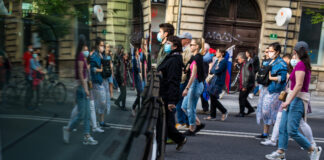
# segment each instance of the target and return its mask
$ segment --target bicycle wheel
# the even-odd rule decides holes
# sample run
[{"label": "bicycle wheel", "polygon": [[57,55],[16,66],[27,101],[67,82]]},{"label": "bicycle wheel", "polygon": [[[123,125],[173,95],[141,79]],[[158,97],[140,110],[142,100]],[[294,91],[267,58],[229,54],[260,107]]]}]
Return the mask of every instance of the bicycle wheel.
[{"label": "bicycle wheel", "polygon": [[7,85],[9,86],[5,86],[3,89],[1,97],[2,101],[1,102],[1,106],[3,106],[7,108],[8,107],[12,106],[16,100],[17,97],[16,88],[15,86]]},{"label": "bicycle wheel", "polygon": [[233,81],[235,82],[232,82],[231,87],[229,91],[229,94],[233,94],[237,92],[238,92],[239,88],[239,83],[237,81]]},{"label": "bicycle wheel", "polygon": [[54,101],[58,104],[64,104],[65,100],[66,102],[67,94],[66,87],[63,83],[59,82],[56,84],[54,85],[56,86],[54,86],[51,94],[54,99]]}]

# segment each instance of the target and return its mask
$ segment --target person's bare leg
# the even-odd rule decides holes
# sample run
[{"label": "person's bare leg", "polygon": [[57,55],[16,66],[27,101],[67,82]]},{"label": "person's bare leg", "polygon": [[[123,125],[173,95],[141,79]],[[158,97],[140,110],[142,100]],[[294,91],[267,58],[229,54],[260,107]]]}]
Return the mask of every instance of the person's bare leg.
[{"label": "person's bare leg", "polygon": [[113,98],[113,84],[111,83],[109,83],[110,97]]}]

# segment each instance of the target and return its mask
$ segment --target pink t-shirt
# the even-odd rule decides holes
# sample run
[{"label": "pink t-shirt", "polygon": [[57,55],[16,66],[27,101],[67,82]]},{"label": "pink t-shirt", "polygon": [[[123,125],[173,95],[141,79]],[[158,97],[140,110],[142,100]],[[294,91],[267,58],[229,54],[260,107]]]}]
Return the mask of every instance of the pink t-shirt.
[{"label": "pink t-shirt", "polygon": [[[192,74],[194,63],[197,67],[197,65],[196,61],[193,61],[190,66],[191,74]],[[198,74],[196,74],[196,78],[198,78]]]},{"label": "pink t-shirt", "polygon": [[301,61],[299,61],[291,73],[290,78],[291,84],[290,89],[293,90],[296,84],[296,79],[295,72],[298,71],[303,71],[305,72],[305,76],[303,84],[301,91],[302,92],[308,92],[311,76],[311,71],[306,68],[305,64]]}]

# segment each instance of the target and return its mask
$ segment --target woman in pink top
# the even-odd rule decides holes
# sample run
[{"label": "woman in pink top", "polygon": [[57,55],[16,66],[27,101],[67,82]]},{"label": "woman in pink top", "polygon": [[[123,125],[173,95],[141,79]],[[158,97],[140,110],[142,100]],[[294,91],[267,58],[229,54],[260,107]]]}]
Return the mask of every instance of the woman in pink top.
[{"label": "woman in pink top", "polygon": [[[191,62],[190,67],[190,78],[188,83],[182,94],[184,98],[181,108],[185,111],[188,117],[189,123],[189,129],[187,132],[183,133],[188,136],[193,136],[202,129],[206,126],[202,123],[200,121],[196,115],[196,108],[198,100],[200,96],[203,91],[204,86],[203,85],[203,81],[205,80],[203,68],[203,56],[205,51],[204,46],[204,40],[202,39],[193,39],[190,44],[191,50],[193,54],[193,56],[190,61]],[[196,129],[195,127],[196,124]]]},{"label": "woman in pink top", "polygon": [[310,160],[319,160],[322,149],[321,147],[312,146],[311,142],[303,135],[299,132],[299,128],[301,119],[306,119],[306,115],[309,101],[310,99],[310,95],[308,92],[309,82],[310,84],[311,70],[310,59],[308,55],[308,43],[301,41],[295,45],[293,53],[296,57],[296,59],[292,59],[290,63],[294,68],[290,76],[291,85],[289,93],[285,102],[280,106],[283,108],[281,121],[279,129],[279,133],[278,150],[277,150],[270,154],[266,155],[266,158],[271,160],[274,159],[285,159],[285,152],[287,149],[289,136],[293,139],[303,148],[309,152]]}]

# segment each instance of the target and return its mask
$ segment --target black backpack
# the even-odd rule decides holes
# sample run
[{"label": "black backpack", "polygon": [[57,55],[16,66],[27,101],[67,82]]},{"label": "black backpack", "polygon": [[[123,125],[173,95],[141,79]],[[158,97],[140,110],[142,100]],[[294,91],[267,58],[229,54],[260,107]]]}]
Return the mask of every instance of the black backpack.
[{"label": "black backpack", "polygon": [[263,66],[259,69],[256,80],[257,80],[257,83],[262,85],[264,86],[268,86],[270,84],[269,75],[269,71],[271,71],[271,65],[267,65],[269,66]]},{"label": "black backpack", "polygon": [[102,77],[105,79],[111,77],[112,73],[110,64],[111,62],[111,60],[102,60],[103,68]]}]

